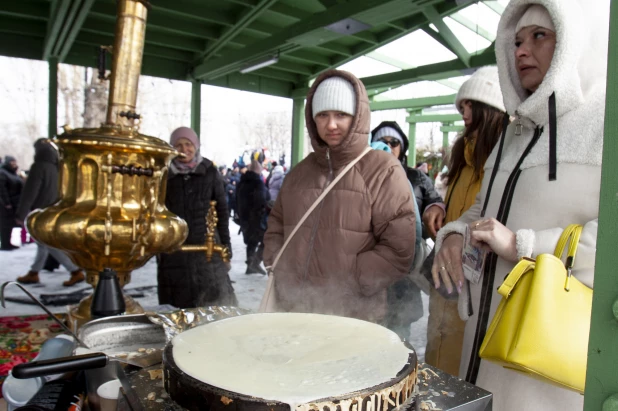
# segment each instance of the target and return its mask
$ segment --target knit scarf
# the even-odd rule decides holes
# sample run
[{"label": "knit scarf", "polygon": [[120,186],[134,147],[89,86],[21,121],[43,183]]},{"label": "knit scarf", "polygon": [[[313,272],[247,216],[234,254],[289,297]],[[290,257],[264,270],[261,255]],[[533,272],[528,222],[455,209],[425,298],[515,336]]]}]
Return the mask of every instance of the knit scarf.
[{"label": "knit scarf", "polygon": [[179,159],[174,159],[170,164],[170,169],[173,174],[189,174],[193,172],[199,165],[202,161],[202,156],[197,152],[192,161],[188,163],[184,163],[178,160]]}]

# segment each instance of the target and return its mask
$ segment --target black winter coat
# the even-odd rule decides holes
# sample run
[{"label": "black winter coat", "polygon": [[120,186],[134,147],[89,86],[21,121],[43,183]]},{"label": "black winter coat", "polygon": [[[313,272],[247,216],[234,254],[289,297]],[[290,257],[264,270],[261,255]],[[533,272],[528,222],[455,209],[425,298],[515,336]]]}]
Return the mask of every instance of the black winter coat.
[{"label": "black winter coat", "polygon": [[252,171],[248,171],[242,176],[236,192],[237,198],[237,210],[240,220],[241,229],[245,237],[245,243],[256,245],[262,241],[266,228],[266,210],[269,197],[269,193],[260,175]]},{"label": "black winter coat", "polygon": [[[215,255],[210,263],[206,261],[206,255],[201,252],[176,252],[171,254],[159,254],[158,259],[158,291],[160,304],[169,304],[181,308],[187,308],[211,305],[238,305],[228,274],[228,270],[219,256]],[[170,174],[167,184],[166,205],[169,210],[184,219],[188,223],[189,234],[185,244],[204,244],[206,239],[206,217],[212,200],[217,201],[218,224],[216,236],[217,240],[231,248],[229,229],[229,215],[223,178],[210,160],[203,159],[196,169],[188,174]]]},{"label": "black winter coat", "polygon": [[[21,177],[17,175],[16,171],[9,168],[9,164],[5,164],[0,167],[0,217],[11,224],[14,224],[15,215],[15,211],[18,205],[23,186],[23,181]],[[5,208],[8,204],[12,207],[9,209]]]},{"label": "black winter coat", "polygon": [[59,160],[57,151],[53,146],[45,142],[35,144],[35,151],[34,162],[29,172],[16,212],[16,218],[23,221],[29,212],[35,209],[47,207],[55,203],[59,199],[58,180],[59,171],[58,166]]},{"label": "black winter coat", "polygon": [[422,215],[425,209],[430,205],[436,203],[443,202],[442,198],[435,189],[434,185],[430,178],[422,172],[420,170],[406,166],[404,166],[407,177],[413,188],[420,214]]}]

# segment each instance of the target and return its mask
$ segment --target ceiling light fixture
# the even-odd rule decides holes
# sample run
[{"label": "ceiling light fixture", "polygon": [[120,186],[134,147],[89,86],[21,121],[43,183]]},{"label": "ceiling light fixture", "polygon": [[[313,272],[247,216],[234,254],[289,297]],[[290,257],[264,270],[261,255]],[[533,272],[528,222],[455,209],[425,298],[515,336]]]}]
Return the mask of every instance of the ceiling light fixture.
[{"label": "ceiling light fixture", "polygon": [[250,63],[246,66],[240,70],[240,73],[244,74],[266,67],[275,64],[279,61],[279,55],[278,53],[275,55],[269,55],[262,59],[254,61]]}]

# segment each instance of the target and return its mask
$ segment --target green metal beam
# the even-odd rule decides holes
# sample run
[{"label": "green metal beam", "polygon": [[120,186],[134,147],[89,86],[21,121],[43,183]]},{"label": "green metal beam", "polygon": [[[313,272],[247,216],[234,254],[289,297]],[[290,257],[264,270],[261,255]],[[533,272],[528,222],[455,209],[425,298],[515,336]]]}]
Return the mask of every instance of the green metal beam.
[{"label": "green metal beam", "polygon": [[250,61],[264,57],[275,52],[283,54],[296,50],[301,47],[295,40],[306,36],[313,32],[326,32],[325,27],[340,20],[371,9],[385,5],[384,0],[357,0],[352,3],[339,4],[326,11],[313,15],[308,19],[295,24],[266,39],[257,42],[251,46],[249,50],[243,49],[228,53],[221,58],[199,64],[192,73],[194,78],[212,78],[232,72]]},{"label": "green metal beam", "polygon": [[[409,123],[408,137],[409,145],[407,159],[407,163],[409,167],[416,168],[416,123]],[[412,116],[420,115],[422,112],[422,110],[412,110],[408,113]]]},{"label": "green metal beam", "polygon": [[[426,24],[427,18],[421,13],[414,12],[415,9],[411,8],[412,12],[410,13],[402,11],[402,14],[413,14],[410,16],[403,16],[402,19],[392,22],[405,28],[404,32],[399,28],[384,32],[380,37],[380,44],[365,47],[361,46],[355,47],[352,54],[346,57],[331,59],[331,65],[325,69],[335,68],[366,54],[374,51],[381,46],[400,38],[418,29]],[[436,8],[441,17],[445,17],[462,9],[468,6],[465,4],[458,4],[450,1],[439,4]]]},{"label": "green metal beam", "polygon": [[52,23],[49,36],[44,49],[44,57],[59,57],[59,62],[63,62],[66,56],[70,50],[94,2],[94,0],[77,0],[75,1],[70,1],[68,5],[58,4],[57,9],[60,13],[53,16],[61,21],[58,26],[57,22]]},{"label": "green metal beam", "polygon": [[236,36],[257,18],[266,10],[274,4],[278,0],[260,0],[256,6],[244,12],[242,16],[238,20],[233,27],[224,30],[224,31],[214,43],[208,46],[201,58],[203,63],[204,62],[212,58],[215,54],[218,51]]},{"label": "green metal beam", "polygon": [[615,158],[618,150],[618,3],[614,0],[611,4],[610,23],[610,31],[604,137],[598,224],[598,230],[596,242],[596,257],[592,311],[584,401],[584,411],[615,410],[618,403],[618,322],[618,282],[615,274],[618,263],[618,254],[615,247],[618,242],[618,209],[616,205],[618,189],[618,163]]},{"label": "green metal beam", "polygon": [[[461,76],[467,74],[468,68],[459,59],[417,67],[413,69],[404,70],[397,72],[362,78],[361,79],[367,89],[372,89],[398,86],[415,82],[426,80],[435,81]],[[495,53],[492,45],[481,53],[470,57],[470,68],[476,68],[491,64],[495,64]],[[309,89],[303,88],[294,90],[292,94],[293,98],[305,97]]]},{"label": "green metal beam", "polygon": [[0,10],[0,15],[25,19],[33,20],[48,21],[50,16],[50,6],[44,3],[38,3],[22,1],[4,1]]},{"label": "green metal beam", "polygon": [[91,8],[95,0],[82,0],[81,6],[77,12],[69,30],[64,38],[60,37],[62,40],[57,43],[58,47],[57,51],[60,63],[65,59],[73,44],[77,35],[82,27]]},{"label": "green metal beam", "polygon": [[427,114],[423,114],[419,115],[411,115],[406,118],[407,123],[417,123],[440,122],[453,122],[462,120],[462,116],[458,114],[433,114],[435,115]]},{"label": "green metal beam", "polygon": [[[416,67],[402,61],[383,54],[375,51],[372,51],[365,56],[373,59],[393,66],[402,69],[411,69]],[[446,80],[434,80],[438,83],[454,90],[458,91],[461,86],[457,83]],[[393,89],[389,87],[378,93],[374,93],[373,96],[381,93]]]},{"label": "green metal beam", "polygon": [[148,20],[149,24],[152,17],[159,16],[163,17],[176,16],[186,21],[214,23],[218,25],[222,25],[230,27],[235,24],[235,20],[233,16],[229,14],[223,13],[207,8],[196,8],[196,4],[190,4],[173,0],[158,0],[152,3],[152,9],[149,13]]},{"label": "green metal beam", "polygon": [[440,128],[440,131],[444,133],[455,132],[459,133],[465,129],[465,126],[451,125],[445,125]]},{"label": "green metal beam", "polygon": [[44,43],[43,60],[48,60],[51,56],[52,50],[56,43],[62,27],[64,23],[69,10],[70,0],[56,0],[51,3],[50,16],[48,23],[46,35]]},{"label": "green metal beam", "polygon": [[456,13],[450,16],[453,20],[467,28],[473,32],[490,41],[491,42],[495,41],[496,34],[489,31],[485,29],[478,24],[473,22],[465,17]]},{"label": "green metal beam", "polygon": [[[160,32],[176,34],[204,40],[204,39],[213,40],[218,39],[219,31],[209,24],[210,20],[198,19],[191,19],[186,13],[170,13],[166,10],[161,10],[153,5],[153,11],[148,13],[147,22],[147,33],[146,40],[148,40],[148,34],[152,32]],[[113,35],[116,19],[116,9],[114,3],[107,3],[95,2],[84,28],[92,30],[99,30],[105,27],[102,23],[104,22],[111,26],[111,32]],[[181,10],[185,7],[182,3],[176,2]],[[195,7],[191,8],[195,14]],[[159,6],[159,0],[155,4]],[[109,28],[104,30],[108,32]]]},{"label": "green metal beam", "polygon": [[294,166],[300,162],[304,157],[304,122],[305,100],[301,98],[293,100],[292,131],[292,152],[291,165]]},{"label": "green metal beam", "polygon": [[438,29],[438,33],[437,33],[431,29],[425,31],[433,37],[437,37],[443,39],[441,43],[454,53],[466,66],[469,66],[470,54],[448,26],[434,7],[428,7],[423,10],[424,14],[431,23]]},{"label": "green metal beam", "polygon": [[191,106],[191,128],[194,130],[198,137],[198,139],[202,139],[200,134],[201,130],[201,82],[193,81],[192,83]]},{"label": "green metal beam", "polygon": [[492,1],[482,1],[482,3],[501,16],[504,13],[505,7],[501,5],[498,1],[494,0]]},{"label": "green metal beam", "polygon": [[[20,35],[44,38],[46,31],[46,25],[44,22],[37,20],[31,20],[25,21],[21,19],[17,19],[2,15],[0,15],[0,33]],[[2,42],[4,42],[5,38],[2,38]],[[36,59],[40,59],[40,54]]]},{"label": "green metal beam", "polygon": [[445,129],[449,129],[447,128],[452,127],[452,122],[444,122],[442,128],[441,126],[441,130],[443,134],[443,142],[442,146],[445,151],[445,154],[449,146],[449,131],[447,130],[442,130]]},{"label": "green metal beam", "polygon": [[456,95],[448,95],[444,96],[440,96],[420,98],[401,100],[379,101],[369,103],[371,111],[389,110],[398,109],[412,109],[429,107],[439,105],[446,105],[454,103]]},{"label": "green metal beam", "polygon": [[57,134],[57,112],[58,90],[58,81],[57,77],[58,67],[58,58],[54,57],[51,57],[48,62],[49,68],[49,103],[48,126],[48,138],[54,138]]}]

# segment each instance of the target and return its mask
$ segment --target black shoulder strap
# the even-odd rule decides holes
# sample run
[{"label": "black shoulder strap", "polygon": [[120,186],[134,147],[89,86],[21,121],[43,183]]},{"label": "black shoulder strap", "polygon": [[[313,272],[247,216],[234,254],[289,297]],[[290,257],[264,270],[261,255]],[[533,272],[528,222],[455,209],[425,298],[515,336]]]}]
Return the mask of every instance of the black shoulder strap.
[{"label": "black shoulder strap", "polygon": [[484,218],[488,204],[492,189],[495,178],[498,171],[503,149],[506,134],[509,123],[509,116],[506,112],[503,119],[503,130],[501,135],[497,154],[493,168],[487,191],[485,198],[484,204],[480,216],[482,218]]},{"label": "black shoulder strap", "polygon": [[557,178],[557,139],[556,100],[555,91],[549,98],[549,166],[549,181],[555,181]]}]

